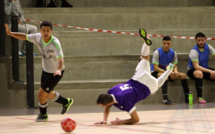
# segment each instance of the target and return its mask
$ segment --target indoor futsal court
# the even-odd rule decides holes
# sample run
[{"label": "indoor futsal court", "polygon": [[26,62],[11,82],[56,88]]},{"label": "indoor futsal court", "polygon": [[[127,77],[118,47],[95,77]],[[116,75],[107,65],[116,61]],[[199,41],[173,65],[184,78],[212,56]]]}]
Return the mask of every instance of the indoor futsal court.
[{"label": "indoor futsal court", "polygon": [[[215,68],[215,0],[4,0],[0,0],[0,75],[0,134],[215,134],[215,92],[214,88]],[[133,102],[141,98],[145,99],[136,104],[136,112],[133,103],[129,112],[121,111],[112,105],[108,118],[107,124],[94,124],[98,122],[106,123],[102,119],[107,115],[110,105],[118,103],[118,108],[124,109]],[[61,121],[70,118],[77,124],[73,132],[65,132],[61,126]],[[111,92],[113,87],[121,83],[125,85],[117,87],[122,91],[134,88],[130,94],[121,95],[118,101]],[[108,93],[112,96],[111,101],[104,105],[95,100],[100,93]],[[149,77],[149,64],[145,62],[149,57],[155,72],[159,70],[156,75],[160,77],[159,82],[153,78]],[[139,115],[139,122],[131,125],[113,125],[109,122],[119,119],[128,119],[129,123],[138,121]],[[194,77],[195,68],[207,73],[206,78],[211,80],[203,80],[205,73],[199,73]],[[162,51],[161,56],[157,50],[169,43],[168,51]],[[175,76],[161,77],[165,69],[171,75],[170,69]],[[135,83],[132,87],[127,84],[130,78]],[[45,21],[50,21],[52,25],[44,25],[40,24]],[[193,78],[187,75],[188,70],[193,71]],[[21,30],[28,35],[14,33]],[[165,99],[169,102],[168,95],[173,102],[165,104]],[[101,106],[106,106],[106,113],[104,114]],[[21,44],[17,39],[29,41]],[[148,99],[144,98],[156,92],[157,93]],[[203,64],[210,71],[200,68]],[[199,33],[207,36],[194,36]],[[162,39],[168,35],[170,40]],[[197,58],[199,53],[203,53],[200,58]],[[125,105],[120,105],[120,98]],[[11,12],[16,10],[21,12],[15,13]],[[165,86],[159,83],[161,79]],[[54,78],[57,74],[61,77]],[[167,80],[172,81],[167,85]],[[158,92],[155,88],[161,88]],[[147,73],[142,74],[145,69]],[[67,1],[67,5],[62,4]],[[64,107],[62,111],[61,103]],[[158,61],[160,56],[162,60]],[[209,60],[209,64],[205,63]],[[171,63],[175,64],[175,68]]]},{"label": "indoor futsal court", "polygon": [[[50,107],[48,110],[49,116],[49,120],[46,122],[35,122],[35,118],[37,117],[38,109],[1,109],[0,116],[1,123],[0,124],[0,133],[3,134],[41,134],[45,133],[54,134],[62,134],[66,133],[61,128],[60,122],[64,118],[69,117],[75,120],[77,124],[75,130],[69,133],[76,134],[141,134],[215,134],[215,117],[214,113],[215,107],[215,103],[208,103],[206,104],[196,104],[192,105],[182,104],[177,104],[172,106],[168,106],[160,104],[152,105],[147,104],[143,105],[138,104],[137,109],[140,119],[139,123],[131,125],[112,125],[109,123],[105,125],[94,125],[94,123],[102,120],[103,114],[103,109],[98,106],[89,106],[85,107],[79,106],[73,106],[67,114],[63,115],[59,114],[61,107]],[[119,111],[119,110],[113,107],[109,117],[109,121],[113,120],[117,117],[122,119],[125,118],[129,118],[128,113]]]}]

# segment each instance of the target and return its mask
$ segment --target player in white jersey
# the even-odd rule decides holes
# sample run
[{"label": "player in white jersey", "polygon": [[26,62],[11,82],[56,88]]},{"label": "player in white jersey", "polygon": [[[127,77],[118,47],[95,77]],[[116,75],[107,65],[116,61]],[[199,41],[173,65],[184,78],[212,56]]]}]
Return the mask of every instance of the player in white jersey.
[{"label": "player in white jersey", "polygon": [[100,94],[97,99],[97,104],[103,107],[104,107],[104,112],[103,121],[101,121],[94,124],[106,124],[110,110],[110,107],[113,105],[121,110],[126,111],[130,114],[130,118],[128,119],[117,119],[109,123],[114,124],[131,124],[135,123],[139,121],[139,118],[136,109],[135,104],[140,101],[155,93],[163,84],[165,82],[169,75],[172,71],[174,67],[174,65],[170,63],[166,70],[158,79],[154,78],[151,74],[150,66],[149,62],[150,46],[152,44],[151,40],[147,37],[147,33],[142,27],[139,31],[140,35],[144,42],[144,43],[142,47],[140,61],[137,66],[135,72],[134,76],[128,81],[126,83],[120,84],[117,85],[110,89],[107,93],[103,94]]},{"label": "player in white jersey", "polygon": [[40,33],[31,34],[27,34],[16,32],[11,32],[7,24],[5,24],[6,31],[7,35],[8,35],[21,40],[27,40],[37,45],[42,55],[42,69],[41,86],[38,92],[38,96],[40,113],[38,116],[39,117],[35,120],[38,122],[45,121],[49,118],[48,117],[47,113],[48,99],[59,103],[63,105],[63,108],[61,114],[62,114],[66,113],[69,109],[73,102],[73,99],[67,98],[67,99],[63,97],[57,92],[53,91],[55,86],[56,86],[62,77],[63,75],[65,66],[64,65],[64,57],[60,42],[57,38],[52,35],[52,23],[47,21],[43,21],[40,25]]}]

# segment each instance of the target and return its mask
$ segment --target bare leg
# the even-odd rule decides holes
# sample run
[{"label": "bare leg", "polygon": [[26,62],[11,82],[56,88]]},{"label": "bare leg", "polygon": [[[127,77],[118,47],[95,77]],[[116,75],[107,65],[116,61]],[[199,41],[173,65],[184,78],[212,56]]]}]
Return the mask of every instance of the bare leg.
[{"label": "bare leg", "polygon": [[45,92],[41,87],[38,92],[38,99],[40,104],[48,103],[47,102],[47,98],[48,94],[49,93]]},{"label": "bare leg", "polygon": [[52,91],[48,94],[47,98],[51,100],[54,100],[56,97],[56,92],[54,91]]}]

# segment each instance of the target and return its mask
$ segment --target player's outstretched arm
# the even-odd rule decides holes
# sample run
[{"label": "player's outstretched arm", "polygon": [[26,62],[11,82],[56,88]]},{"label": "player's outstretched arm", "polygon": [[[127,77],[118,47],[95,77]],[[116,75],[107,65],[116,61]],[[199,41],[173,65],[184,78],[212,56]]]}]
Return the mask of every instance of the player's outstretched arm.
[{"label": "player's outstretched arm", "polygon": [[214,54],[212,56],[215,60],[215,54]]},{"label": "player's outstretched arm", "polygon": [[132,117],[129,119],[122,119],[116,118],[116,120],[115,121],[111,121],[110,123],[115,125],[126,124],[133,124],[139,122],[139,117],[135,109],[130,115]]},{"label": "player's outstretched arm", "polygon": [[8,35],[21,40],[26,40],[26,34],[17,32],[11,32],[7,24],[5,24],[5,27],[7,35]]},{"label": "player's outstretched arm", "polygon": [[165,70],[159,67],[158,64],[153,64],[154,70],[154,71],[162,73],[166,72],[165,71]]},{"label": "player's outstretched arm", "polygon": [[103,117],[103,121],[97,122],[94,124],[107,124],[108,117],[110,112],[110,107],[112,106],[107,106],[109,107],[105,107],[104,110]]}]

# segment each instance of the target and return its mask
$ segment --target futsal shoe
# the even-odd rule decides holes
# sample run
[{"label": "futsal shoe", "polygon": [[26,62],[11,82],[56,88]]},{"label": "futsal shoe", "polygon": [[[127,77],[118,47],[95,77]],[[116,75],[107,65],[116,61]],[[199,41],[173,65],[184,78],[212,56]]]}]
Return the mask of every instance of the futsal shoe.
[{"label": "futsal shoe", "polygon": [[207,102],[201,97],[198,98],[198,103],[203,104],[205,104]]},{"label": "futsal shoe", "polygon": [[164,99],[162,102],[163,104],[170,105],[174,105],[174,103],[168,99]]},{"label": "futsal shoe", "polygon": [[26,56],[24,54],[19,51],[18,55],[19,53],[19,56]]},{"label": "futsal shoe", "polygon": [[61,114],[65,114],[67,111],[68,113],[68,111],[70,107],[73,103],[73,99],[67,98],[68,102],[65,106],[64,104],[63,107]]},{"label": "futsal shoe", "polygon": [[38,119],[37,117],[36,122],[44,122],[48,120],[48,118],[47,114],[42,114],[41,112],[38,116]]},{"label": "futsal shoe", "polygon": [[66,0],[62,0],[62,3],[61,7],[73,7],[73,5],[69,4]]},{"label": "futsal shoe", "polygon": [[139,30],[139,34],[141,37],[142,38],[143,38],[146,44],[150,46],[151,44],[152,46],[152,41],[147,37],[147,33],[145,29],[141,28]]}]

